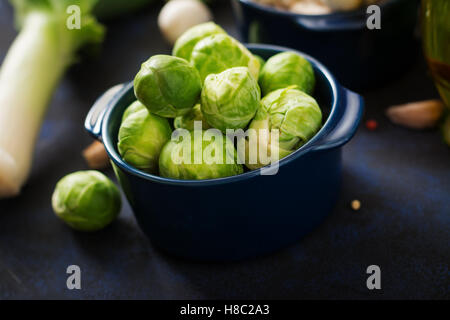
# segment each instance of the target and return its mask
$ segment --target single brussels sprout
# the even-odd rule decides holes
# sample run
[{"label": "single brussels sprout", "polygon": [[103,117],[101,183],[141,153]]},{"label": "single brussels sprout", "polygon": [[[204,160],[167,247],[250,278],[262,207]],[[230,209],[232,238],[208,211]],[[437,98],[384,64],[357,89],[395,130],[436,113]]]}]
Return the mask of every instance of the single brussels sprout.
[{"label": "single brussels sprout", "polygon": [[247,67],[254,78],[258,80],[260,65],[258,59],[253,56],[243,45],[233,38],[225,34],[216,34],[203,39],[196,44],[192,52],[190,61],[199,71],[201,79],[204,80],[208,75],[222,72],[229,68],[242,66],[243,67]]},{"label": "single brussels sprout", "polygon": [[118,150],[124,161],[136,168],[143,171],[151,173],[157,173],[158,167],[158,161],[161,150],[165,143],[170,139],[172,131],[167,119],[150,113],[140,102],[133,102],[125,112],[119,131],[118,138]]},{"label": "single brussels sprout", "polygon": [[312,94],[315,84],[315,78],[314,71],[310,63],[304,57],[292,52],[284,52],[275,55],[268,59],[261,71],[259,82],[263,95],[264,96],[275,90],[285,88],[289,86],[296,85],[298,89],[307,93],[308,94]]},{"label": "single brussels sprout", "polygon": [[140,102],[138,101],[134,101],[124,112],[122,118],[122,122],[130,115],[147,108]]},{"label": "single brussels sprout", "polygon": [[134,81],[134,88],[135,94],[139,101],[147,107],[149,111],[159,116],[173,118],[182,115],[190,110],[196,103],[200,95],[202,85],[198,71],[190,64],[186,60],[176,57],[165,55],[155,55],[143,64]]},{"label": "single brussels sprout", "polygon": [[111,180],[101,173],[96,171],[80,171],[68,175],[61,179],[57,184],[52,197],[52,206],[55,214],[67,224],[74,229],[82,231],[94,231],[102,229],[113,221],[119,214],[121,207],[121,197],[118,189]]},{"label": "single brussels sprout", "polygon": [[261,105],[255,117],[250,124],[245,141],[245,148],[241,148],[238,141],[238,149],[240,158],[245,160],[245,165],[250,169],[257,169],[269,164],[271,162],[282,159],[297,149],[309,140],[320,128],[322,120],[322,113],[315,99],[294,87],[283,88],[272,92],[261,100]]},{"label": "single brussels sprout", "polygon": [[273,134],[269,114],[261,108],[259,108],[257,114],[250,124],[247,131],[247,135],[243,149],[240,142],[238,142],[238,153],[241,159],[245,159],[245,164],[248,169],[255,170],[269,164],[273,161],[276,161],[282,159],[294,151],[292,150],[285,150],[279,146],[279,130],[275,131],[277,134],[274,141],[272,140]]},{"label": "single brussels sprout", "polygon": [[315,135],[320,128],[322,123],[322,113],[320,108],[315,99],[307,94],[293,87],[289,87],[284,89],[280,89],[272,92],[261,100],[261,108],[268,113],[270,120],[270,129],[274,128],[280,130],[279,141],[280,148],[293,151],[297,149]]},{"label": "single brussels sprout", "polygon": [[221,27],[216,24],[212,22],[208,22],[201,24],[197,25],[189,29],[180,36],[177,40],[172,51],[172,55],[185,59],[189,61],[191,56],[192,51],[194,47],[198,42],[204,38],[212,35],[221,33],[226,35],[226,33]]},{"label": "single brussels sprout", "polygon": [[201,106],[202,105],[198,104],[196,106],[183,116],[180,116],[174,119],[174,125],[175,129],[179,129],[183,128],[189,130],[194,130],[194,122],[197,121],[202,122],[202,129],[206,129],[210,128],[210,126],[205,120],[202,114],[201,110]]},{"label": "single brussels sprout", "polygon": [[213,179],[237,175],[243,173],[243,166],[238,162],[237,153],[232,142],[217,129],[210,129],[206,131],[201,130],[191,131],[184,130],[185,135],[179,137],[178,141],[171,140],[163,148],[159,161],[160,173],[162,177],[186,180],[192,180]]},{"label": "single brussels sprout", "polygon": [[201,99],[201,110],[204,117],[211,126],[220,130],[226,134],[226,129],[234,129],[245,128],[255,115],[260,102],[260,90],[257,82],[246,67],[236,67],[224,71],[218,74],[211,74],[206,78],[202,92]]}]

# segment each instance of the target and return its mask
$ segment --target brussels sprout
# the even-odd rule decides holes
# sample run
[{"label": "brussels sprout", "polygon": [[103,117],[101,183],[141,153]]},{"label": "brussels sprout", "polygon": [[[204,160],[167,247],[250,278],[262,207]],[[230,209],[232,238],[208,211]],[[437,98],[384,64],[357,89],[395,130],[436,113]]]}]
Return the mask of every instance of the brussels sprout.
[{"label": "brussels sprout", "polygon": [[260,73],[261,71],[264,66],[266,62],[262,57],[258,55],[254,55],[255,58],[259,61],[260,65]]},{"label": "brussels sprout", "polygon": [[[257,169],[269,164],[273,160],[279,160],[290,154],[294,150],[286,150],[280,147],[278,139],[272,141],[272,135],[271,128],[272,130],[269,114],[260,107],[255,117],[250,124],[248,130],[247,129],[248,138],[245,142],[244,149],[241,149],[239,142],[238,145],[238,150],[240,158],[245,160],[246,167],[252,170]],[[279,138],[279,131],[277,131],[278,135],[275,138]]]},{"label": "brussels sprout", "polygon": [[167,119],[152,114],[139,102],[134,102],[125,112],[119,131],[118,138],[118,150],[124,161],[138,169],[146,172],[153,173],[157,173],[159,155],[164,144],[170,139],[172,130]]},{"label": "brussels sprout", "polygon": [[146,109],[146,108],[143,104],[138,101],[134,101],[124,112],[122,118],[122,122],[130,115],[142,110],[142,109]]},{"label": "brussels sprout", "polygon": [[308,94],[312,94],[315,84],[315,80],[314,71],[310,63],[306,59],[295,53],[291,52],[284,52],[275,55],[268,59],[261,71],[259,82],[263,95],[264,96],[275,90],[288,87],[289,86],[296,85],[298,89],[307,93]]},{"label": "brussels sprout", "polygon": [[192,52],[190,61],[199,71],[201,79],[203,80],[210,74],[216,74],[224,71],[229,68],[242,66],[247,67],[254,78],[258,79],[260,65],[259,62],[243,45],[233,38],[225,34],[216,34],[203,39],[196,44]]},{"label": "brussels sprout", "polygon": [[201,121],[202,123],[202,129],[206,129],[210,128],[209,124],[205,121],[201,111],[201,106],[202,105],[198,104],[196,106],[183,116],[180,116],[174,119],[174,128],[179,129],[183,128],[189,130],[194,130],[194,122],[197,121]]},{"label": "brussels sprout", "polygon": [[103,228],[114,220],[118,216],[121,206],[121,201],[120,194],[117,187],[105,176],[101,173],[96,171],[80,171],[68,175],[61,179],[57,184],[52,197],[52,206],[55,214],[67,224],[74,229],[82,231],[95,231]]},{"label": "brussels sprout", "polygon": [[204,117],[211,126],[220,130],[226,134],[226,129],[234,129],[245,128],[254,116],[258,108],[260,101],[260,90],[257,81],[251,75],[247,67],[236,67],[226,70],[219,74],[211,74],[206,78],[202,92],[201,99],[202,103],[201,108]]},{"label": "brussels sprout", "polygon": [[[261,100],[261,106],[254,119],[249,126],[249,129],[256,130],[256,146],[251,145],[252,140],[246,140],[245,151],[246,158],[245,159],[246,166],[251,169],[255,169],[269,164],[260,158],[260,149],[269,158],[274,157],[280,159],[290,154],[309,140],[320,128],[322,120],[322,113],[315,99],[303,92],[292,87],[281,89],[272,92]],[[278,130],[278,141],[271,141],[271,130]],[[240,151],[240,157],[243,157],[241,149]],[[272,153],[277,151],[278,155]]]},{"label": "brussels sprout", "polygon": [[188,112],[196,103],[200,95],[201,89],[201,81],[197,70],[185,60],[180,58],[164,55],[157,55],[152,57],[142,65],[141,69],[134,80],[134,86],[135,94],[139,101],[147,107],[150,112],[160,116],[174,118]]},{"label": "brussels sprout", "polygon": [[289,87],[284,89],[280,89],[272,92],[261,100],[261,107],[268,113],[270,118],[271,128],[275,128],[280,130],[280,147],[287,150],[295,150],[309,140],[320,129],[322,121],[322,112],[315,99],[307,94],[293,87]]},{"label": "brussels sprout", "polygon": [[212,35],[221,33],[224,34],[226,33],[221,27],[212,22],[208,22],[201,24],[197,25],[189,29],[180,36],[177,40],[174,46],[172,53],[175,56],[185,59],[189,61],[191,56],[192,51],[194,47],[198,42],[204,38]]},{"label": "brussels sprout", "polygon": [[159,161],[160,172],[161,176],[174,179],[193,180],[212,179],[226,177],[236,175],[243,173],[243,166],[238,162],[237,153],[232,142],[218,130],[210,129],[206,131],[200,130],[190,131],[185,131],[187,135],[180,137],[178,141],[171,140],[163,148]]}]

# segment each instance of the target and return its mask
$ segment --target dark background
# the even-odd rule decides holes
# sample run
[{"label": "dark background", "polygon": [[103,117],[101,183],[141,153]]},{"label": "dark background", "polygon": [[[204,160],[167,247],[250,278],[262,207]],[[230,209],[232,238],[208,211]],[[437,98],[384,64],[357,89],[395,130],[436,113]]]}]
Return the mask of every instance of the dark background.
[{"label": "dark background", "polygon": [[[384,117],[384,111],[389,105],[438,97],[420,54],[410,71],[385,87],[364,93],[366,104],[365,120],[376,119],[379,123],[379,129],[371,133],[362,124],[356,136],[344,149],[344,183],[340,199],[334,211],[324,224],[297,244],[272,255],[254,260],[229,264],[203,264],[175,259],[156,251],[139,229],[126,200],[119,219],[103,231],[92,234],[74,232],[58,220],[52,212],[50,200],[56,182],[66,174],[87,168],[81,156],[81,150],[92,141],[83,128],[83,121],[91,105],[102,92],[115,84],[131,80],[144,60],[154,54],[170,52],[170,47],[163,40],[158,30],[156,20],[160,7],[155,6],[149,10],[108,24],[108,34],[99,58],[74,66],[61,83],[53,99],[38,142],[32,175],[19,198],[0,201],[0,299],[45,298],[77,299],[82,298],[110,299],[114,298],[183,299],[259,298],[389,299],[450,298],[449,266],[450,256],[449,238],[450,222],[450,149],[443,143],[438,130],[417,132],[394,126]],[[15,36],[12,11],[6,0],[0,0],[0,62]],[[224,4],[214,9],[216,21],[237,37],[230,5]],[[69,291],[66,287],[66,267],[72,264],[80,265],[82,272],[82,290]],[[366,287],[366,268],[373,264],[380,265],[382,276],[382,290],[369,291]],[[362,201],[362,209],[355,213],[348,205],[354,198]]]}]

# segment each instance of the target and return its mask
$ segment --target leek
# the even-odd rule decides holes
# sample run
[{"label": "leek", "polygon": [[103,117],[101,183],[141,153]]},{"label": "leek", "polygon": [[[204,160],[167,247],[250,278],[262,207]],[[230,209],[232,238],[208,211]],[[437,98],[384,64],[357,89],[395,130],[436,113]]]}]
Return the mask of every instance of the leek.
[{"label": "leek", "polygon": [[[35,142],[51,96],[64,72],[76,59],[76,52],[83,46],[89,43],[100,43],[103,37],[104,29],[95,19],[91,13],[97,1],[93,0],[10,0],[16,11],[16,19],[21,31],[9,50],[0,70],[0,198],[17,195],[29,175]],[[66,11],[70,5],[78,5],[81,11],[80,29],[68,29],[67,22],[71,14]]]}]

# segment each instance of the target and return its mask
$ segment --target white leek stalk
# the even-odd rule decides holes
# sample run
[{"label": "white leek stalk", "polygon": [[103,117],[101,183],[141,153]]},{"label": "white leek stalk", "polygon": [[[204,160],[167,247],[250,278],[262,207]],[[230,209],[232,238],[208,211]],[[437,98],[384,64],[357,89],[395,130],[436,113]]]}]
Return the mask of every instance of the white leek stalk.
[{"label": "white leek stalk", "polygon": [[68,6],[74,4],[79,5],[88,14],[95,0],[13,0],[13,4],[16,8],[22,29],[9,51],[0,70],[0,198],[17,195],[29,175],[35,143],[45,113],[53,92],[65,70],[74,61],[74,53],[83,43],[100,41],[103,29],[97,24],[90,15],[84,16],[81,30],[69,30],[66,25],[68,15],[66,11]]}]

